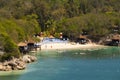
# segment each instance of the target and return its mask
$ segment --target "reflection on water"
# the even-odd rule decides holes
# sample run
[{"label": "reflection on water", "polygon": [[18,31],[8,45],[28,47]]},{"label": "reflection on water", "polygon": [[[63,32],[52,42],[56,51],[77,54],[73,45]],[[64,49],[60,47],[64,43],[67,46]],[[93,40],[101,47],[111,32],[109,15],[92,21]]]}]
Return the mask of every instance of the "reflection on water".
[{"label": "reflection on water", "polygon": [[21,71],[5,72],[0,72],[0,80],[120,80],[120,48],[118,47],[109,47],[107,48],[96,49],[78,50],[64,50],[46,51],[41,51],[36,54],[37,58],[38,56],[38,61],[34,63],[28,65],[27,69],[25,71]]}]

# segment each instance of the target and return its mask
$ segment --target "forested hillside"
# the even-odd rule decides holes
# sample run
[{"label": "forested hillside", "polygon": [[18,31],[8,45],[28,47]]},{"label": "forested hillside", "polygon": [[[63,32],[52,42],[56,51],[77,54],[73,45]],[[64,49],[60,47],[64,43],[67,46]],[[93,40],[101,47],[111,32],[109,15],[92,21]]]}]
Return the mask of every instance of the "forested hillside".
[{"label": "forested hillside", "polygon": [[[95,38],[96,40],[96,37],[100,39],[100,38],[112,33],[113,33],[113,28],[115,28],[120,29],[120,0],[0,0],[0,47],[3,48],[4,48],[5,52],[9,52],[12,53],[14,52],[19,53],[17,49],[17,48],[16,44],[21,41],[28,40],[26,39],[32,38],[32,35],[41,31],[48,35],[53,34],[51,35],[57,36],[61,31],[69,37],[71,37],[71,36],[75,38],[81,34],[82,34],[83,31],[87,31],[90,37],[91,38]],[[119,29],[117,33],[120,33],[120,31]],[[10,46],[13,45],[15,46]]]}]

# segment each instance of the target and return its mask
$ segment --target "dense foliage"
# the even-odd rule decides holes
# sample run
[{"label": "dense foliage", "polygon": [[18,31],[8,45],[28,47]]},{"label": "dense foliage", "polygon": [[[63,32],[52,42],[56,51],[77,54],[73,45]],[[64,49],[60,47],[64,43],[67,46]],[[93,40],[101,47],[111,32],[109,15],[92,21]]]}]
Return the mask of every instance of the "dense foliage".
[{"label": "dense foliage", "polygon": [[[40,30],[47,34],[47,35],[52,34],[56,36],[59,36],[59,33],[62,32],[65,34],[69,37],[71,37],[75,38],[81,34],[82,34],[83,31],[87,31],[89,35],[89,38],[99,40],[100,38],[112,33],[113,33],[112,29],[116,27],[119,28],[120,28],[120,0],[13,0],[0,0],[0,46],[4,48],[5,52],[11,52],[11,50],[16,52],[19,53],[16,49],[16,43],[32,38],[32,35],[36,33],[40,32]],[[10,51],[7,49],[5,48],[9,48],[11,49]],[[120,33],[120,31],[116,32],[119,33]],[[9,38],[7,41],[6,38]]]}]

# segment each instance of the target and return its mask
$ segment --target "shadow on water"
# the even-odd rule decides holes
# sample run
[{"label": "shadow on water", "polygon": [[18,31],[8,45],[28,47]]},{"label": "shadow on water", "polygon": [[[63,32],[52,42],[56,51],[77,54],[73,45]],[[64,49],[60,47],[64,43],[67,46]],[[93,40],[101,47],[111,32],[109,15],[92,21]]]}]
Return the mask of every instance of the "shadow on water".
[{"label": "shadow on water", "polygon": [[19,80],[19,79],[24,72],[25,74],[25,71],[23,70],[19,71],[7,71],[3,72],[5,71],[0,71],[0,80]]},{"label": "shadow on water", "polygon": [[98,48],[94,49],[80,50],[63,50],[49,51],[40,52],[40,54],[39,55],[43,57],[57,57],[55,58],[60,57],[70,57],[74,58],[89,59],[96,59],[111,58],[120,58],[120,47],[109,47],[105,48],[97,49]]},{"label": "shadow on water", "polygon": [[17,75],[10,75],[6,76],[0,76],[0,80],[19,80],[19,76]]}]

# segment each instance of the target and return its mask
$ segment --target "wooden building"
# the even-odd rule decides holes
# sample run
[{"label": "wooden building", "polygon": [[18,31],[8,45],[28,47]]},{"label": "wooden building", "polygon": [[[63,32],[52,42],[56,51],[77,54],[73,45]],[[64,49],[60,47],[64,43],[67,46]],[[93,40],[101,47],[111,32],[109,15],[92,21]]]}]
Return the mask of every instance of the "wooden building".
[{"label": "wooden building", "polygon": [[112,46],[119,46],[120,44],[120,35],[118,34],[117,34],[113,36],[109,45]]},{"label": "wooden building", "polygon": [[28,52],[28,48],[26,43],[22,42],[21,41],[18,45],[20,53],[26,54]]},{"label": "wooden building", "polygon": [[86,44],[88,41],[87,37],[82,35],[81,35],[77,38],[76,42],[80,43],[81,44]]},{"label": "wooden building", "polygon": [[27,44],[28,48],[28,51],[33,51],[35,48],[35,42],[32,40],[28,40]]}]

